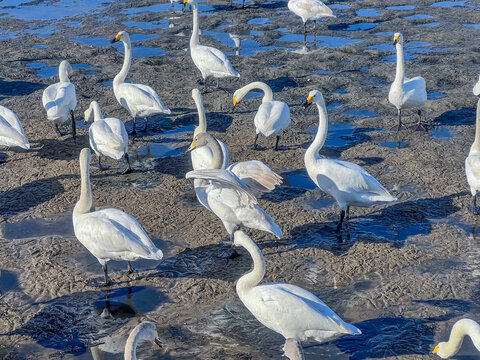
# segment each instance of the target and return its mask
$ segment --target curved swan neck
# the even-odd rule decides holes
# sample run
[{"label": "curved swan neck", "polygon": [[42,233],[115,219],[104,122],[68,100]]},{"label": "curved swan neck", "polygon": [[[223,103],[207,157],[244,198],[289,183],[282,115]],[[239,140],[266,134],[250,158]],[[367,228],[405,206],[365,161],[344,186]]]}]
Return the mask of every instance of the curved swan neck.
[{"label": "curved swan neck", "polygon": [[404,61],[403,48],[403,44],[399,42],[399,43],[396,44],[396,53],[397,59],[396,72],[396,76],[394,82],[398,82],[399,81],[403,83],[404,75]]},{"label": "curved swan neck", "polygon": [[131,333],[128,338],[126,342],[125,349],[125,360],[137,360],[136,353],[136,349],[138,345],[138,343],[142,336],[142,328],[135,328]]},{"label": "curved swan neck", "polygon": [[91,105],[90,105],[93,111],[94,117],[94,121],[100,120],[103,119],[103,115],[100,108],[99,104],[95,101],[92,101]]},{"label": "curved swan neck", "polygon": [[195,129],[194,134],[194,138],[197,134],[201,133],[205,133],[207,130],[206,118],[205,113],[203,101],[201,94],[196,94],[193,98],[195,102],[197,109],[199,120],[199,124]]},{"label": "curved swan neck", "polygon": [[462,345],[464,336],[468,335],[471,339],[476,348],[480,351],[480,325],[474,321],[469,319],[463,319],[456,322],[452,328],[450,336],[448,342],[443,343],[442,350],[442,358],[450,357],[456,354]]},{"label": "curved swan neck", "polygon": [[480,152],[480,97],[477,103],[476,116],[476,126],[475,139],[472,145],[472,147],[471,151],[473,150],[476,152]]},{"label": "curved swan neck", "polygon": [[255,243],[247,236],[245,236],[242,242],[242,246],[248,251],[252,258],[253,262],[253,270],[250,272],[242,276],[237,282],[236,288],[239,295],[250,289],[258,284],[263,278],[265,274],[265,269],[266,267],[264,257],[261,251]]},{"label": "curved swan neck", "polygon": [[74,221],[77,216],[90,212],[93,204],[91,189],[89,171],[89,162],[90,156],[87,154],[86,156],[82,151],[80,159],[81,185],[81,192],[80,197],[74,208],[73,215]]},{"label": "curved swan neck", "polygon": [[62,61],[59,66],[59,78],[60,82],[70,82],[68,74],[68,69],[70,66],[68,62],[64,61]]},{"label": "curved swan neck", "polygon": [[223,152],[217,140],[212,136],[212,138],[208,141],[208,145],[210,149],[212,152],[213,157],[211,163],[211,169],[221,169],[223,164],[224,160]]},{"label": "curved swan neck", "polygon": [[197,1],[193,1],[191,5],[192,6],[193,18],[193,26],[192,33],[190,41],[190,48],[196,47],[196,46],[200,44],[199,41],[199,23],[198,6]]},{"label": "curved swan neck", "polygon": [[128,73],[131,63],[131,43],[130,38],[123,35],[122,37],[122,41],[124,45],[125,54],[124,58],[124,62],[122,68],[118,74],[114,78],[113,82],[118,84],[124,82]]},{"label": "curved swan neck", "polygon": [[271,89],[266,83],[260,82],[254,82],[244,86],[241,90],[242,98],[250,91],[254,89],[259,89],[263,91],[264,93],[263,100],[262,98],[262,103],[273,101],[273,93]]},{"label": "curved swan neck", "polygon": [[313,160],[321,158],[319,154],[320,149],[322,148],[325,142],[327,136],[328,128],[328,117],[327,112],[324,101],[321,101],[321,103],[316,103],[318,109],[319,115],[319,124],[318,128],[317,133],[314,140],[307,150],[305,154],[305,161],[309,160]]}]

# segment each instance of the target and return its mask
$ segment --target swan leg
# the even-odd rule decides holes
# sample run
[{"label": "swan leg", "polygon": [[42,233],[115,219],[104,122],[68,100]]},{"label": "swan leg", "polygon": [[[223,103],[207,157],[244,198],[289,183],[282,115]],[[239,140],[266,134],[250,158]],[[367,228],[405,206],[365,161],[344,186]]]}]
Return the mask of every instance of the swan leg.
[{"label": "swan leg", "polygon": [[107,268],[107,264],[105,263],[106,264],[102,264],[102,267],[104,272],[105,282],[105,286],[109,286],[111,283],[111,282],[108,276]]},{"label": "swan leg", "polygon": [[336,228],[336,232],[340,232],[340,231],[342,227],[345,215],[345,211],[343,210],[341,210],[340,215],[340,219]]},{"label": "swan leg", "polygon": [[62,133],[59,128],[57,123],[56,125],[55,123],[56,132],[59,136],[63,136],[68,134],[68,132],[64,132]]},{"label": "swan leg", "polygon": [[292,338],[287,338],[284,345],[282,349],[284,352],[284,356],[291,360],[304,360],[304,354],[303,349],[300,342],[296,339]]},{"label": "swan leg", "polygon": [[133,267],[132,266],[130,261],[127,261],[128,267],[127,272],[128,274],[132,274],[134,271]]},{"label": "swan leg", "polygon": [[316,20],[313,20],[314,24],[314,26],[313,30],[316,31]]},{"label": "swan leg", "polygon": [[98,169],[101,170],[105,170],[109,169],[109,167],[105,165],[102,165],[100,159],[100,154],[98,157]]},{"label": "swan leg", "polygon": [[144,129],[140,131],[144,132],[147,132],[148,124],[148,117],[145,117],[145,120],[146,124]]},{"label": "swan leg", "polygon": [[[172,8],[172,13],[175,14],[174,4],[173,0],[171,4]],[[181,3],[183,4],[183,2]],[[182,6],[183,9],[183,5]]]},{"label": "swan leg", "polygon": [[278,149],[278,145],[280,137],[281,136],[277,136],[276,139],[275,149],[273,150],[277,151]]},{"label": "swan leg", "polygon": [[417,124],[412,127],[415,131],[427,131],[425,127],[422,124],[421,113],[421,109],[418,110],[419,119]]},{"label": "swan leg", "polygon": [[128,165],[127,167],[122,174],[128,174],[133,172],[133,171],[130,164],[129,159],[128,153],[124,153],[126,154],[124,156],[126,160]]},{"label": "swan leg", "polygon": [[306,20],[304,23],[304,34],[308,33],[307,32],[306,25]]},{"label": "swan leg", "polygon": [[478,215],[479,214],[476,203],[476,194],[472,196],[473,208],[473,213],[474,215]]},{"label": "swan leg", "polygon": [[346,209],[346,220],[349,221],[350,217],[350,206],[348,205]]},{"label": "swan leg", "polygon": [[258,147],[257,145],[257,142],[259,135],[260,134],[256,134],[253,147],[256,151]]},{"label": "swan leg", "polygon": [[72,133],[73,139],[76,139],[76,125],[74,117],[74,111],[72,110],[70,111],[72,123]]},{"label": "swan leg", "polygon": [[131,135],[135,135],[137,134],[136,129],[136,119],[137,118],[133,117],[133,129],[131,133],[128,134]]},{"label": "swan leg", "polygon": [[399,131],[403,126],[403,128],[406,127],[402,124],[401,117],[401,109],[398,109],[398,125],[395,126],[390,129],[390,130],[394,130]]},{"label": "swan leg", "polygon": [[185,13],[186,9],[185,3],[182,2],[182,13]]}]

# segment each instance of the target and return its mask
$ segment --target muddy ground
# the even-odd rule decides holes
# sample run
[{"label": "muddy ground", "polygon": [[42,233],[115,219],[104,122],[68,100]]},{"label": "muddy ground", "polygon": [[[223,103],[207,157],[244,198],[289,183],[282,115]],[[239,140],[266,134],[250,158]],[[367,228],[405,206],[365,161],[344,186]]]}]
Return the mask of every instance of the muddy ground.
[{"label": "muddy ground", "polygon": [[[358,326],[364,334],[321,345],[305,344],[306,359],[427,359],[436,343],[446,338],[452,324],[464,316],[479,320],[477,219],[471,213],[471,203],[463,165],[474,135],[476,99],[471,91],[480,70],[480,29],[463,24],[478,24],[480,9],[478,1],[456,1],[456,7],[431,6],[434,1],[329,1],[337,17],[320,23],[304,44],[301,19],[288,12],[286,1],[236,3],[231,10],[223,0],[201,3],[201,42],[225,51],[241,78],[220,80],[221,89],[204,94],[209,130],[228,145],[231,160],[260,159],[285,178],[284,184],[258,202],[277,221],[285,236],[280,240],[259,231],[248,231],[266,256],[266,280],[294,283],[316,294],[346,320]],[[169,2],[128,1],[110,2],[74,14],[62,9],[62,2],[31,2],[18,9],[31,15],[12,19],[12,8],[2,7],[0,79],[1,104],[17,112],[32,146],[30,151],[11,149],[2,152],[8,161],[0,166],[0,264],[3,295],[0,299],[0,358],[17,359],[101,358],[101,352],[110,351],[106,358],[120,358],[125,336],[142,319],[149,318],[157,324],[164,346],[161,350],[145,343],[139,351],[142,358],[183,359],[280,359],[283,338],[260,325],[241,304],[234,290],[235,281],[252,266],[248,253],[231,260],[216,258],[223,249],[217,244],[228,235],[218,219],[197,203],[192,186],[183,176],[191,169],[189,156],[184,154],[198,120],[190,89],[200,86],[198,73],[187,51],[191,27],[191,12],[172,15]],[[139,57],[134,58],[128,79],[154,87],[173,114],[151,118],[148,134],[129,139],[134,174],[119,176],[116,171],[124,165],[108,158],[109,171],[91,171],[95,206],[119,208],[135,216],[166,255],[163,262],[139,261],[135,275],[125,275],[126,263],[113,263],[110,269],[114,285],[108,290],[100,286],[103,278],[101,266],[74,237],[70,215],[79,194],[79,151],[89,143],[86,127],[79,129],[76,143],[70,136],[57,137],[41,106],[42,89],[56,80],[54,67],[64,58],[77,65],[71,79],[77,88],[78,104],[75,113],[79,121],[91,100],[98,100],[104,114],[129,121],[127,112],[116,102],[110,83],[123,62],[123,54],[106,42],[122,29],[137,35],[133,50]],[[364,167],[400,200],[387,207],[353,209],[349,229],[338,236],[333,233],[338,215],[337,205],[310,182],[304,170],[303,156],[319,121],[315,108],[304,110],[299,105],[313,88],[321,90],[329,107],[331,134],[321,154],[354,162]],[[424,109],[427,132],[402,131],[398,134],[389,130],[396,122],[396,111],[387,100],[388,88],[394,77],[393,32],[402,32],[407,42],[406,76],[422,75],[426,80],[429,97]],[[255,80],[266,81],[274,91],[274,98],[288,102],[293,120],[276,153],[273,139],[260,138],[261,152],[250,149],[254,135],[253,118],[261,97],[245,98],[232,113],[232,93],[238,88]],[[476,353],[468,340],[460,354],[469,359]],[[405,110],[405,124],[415,124],[415,112]],[[46,6],[56,10],[39,14],[40,21],[33,20],[35,11]],[[239,54],[229,33],[242,38]],[[356,10],[376,8],[364,15]],[[113,346],[110,335],[119,340]]]}]

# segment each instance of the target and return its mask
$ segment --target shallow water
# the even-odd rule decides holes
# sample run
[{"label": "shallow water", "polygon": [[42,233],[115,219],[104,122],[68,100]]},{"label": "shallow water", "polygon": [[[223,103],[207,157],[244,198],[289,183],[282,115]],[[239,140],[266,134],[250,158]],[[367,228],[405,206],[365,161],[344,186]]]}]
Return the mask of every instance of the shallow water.
[{"label": "shallow water", "polygon": [[317,188],[317,187],[310,178],[307,173],[305,169],[298,170],[291,170],[282,172],[281,176],[284,178],[283,186],[287,186],[309,190],[313,190]]},{"label": "shallow water", "polygon": [[375,112],[367,110],[348,110],[342,113],[349,116],[360,117],[374,117],[379,116],[379,114]]},{"label": "shallow water", "polygon": [[0,228],[2,233],[0,237],[10,240],[29,238],[38,238],[40,237],[57,235],[66,237],[70,237],[74,236],[71,214],[64,215],[61,215],[47,219],[38,218],[28,219],[18,222],[9,222],[0,224]]},{"label": "shallow water", "polygon": [[402,141],[384,141],[377,144],[382,147],[394,149],[398,149],[408,147],[408,142]]},{"label": "shallow water", "polygon": [[374,8],[369,8],[371,9],[360,9],[356,11],[356,15],[360,17],[370,17],[382,15],[378,12],[378,10]]},{"label": "shallow water", "polygon": [[444,127],[437,127],[439,128],[432,129],[432,134],[431,138],[434,139],[449,139],[453,138],[453,136],[451,132],[448,128]]},{"label": "shallow water", "polygon": [[[328,128],[328,132],[326,140],[324,146],[329,147],[342,147],[350,144],[355,141],[355,137],[353,136],[355,129],[350,123],[329,123]],[[312,127],[308,129],[308,132],[312,134],[316,134],[318,127]]]}]

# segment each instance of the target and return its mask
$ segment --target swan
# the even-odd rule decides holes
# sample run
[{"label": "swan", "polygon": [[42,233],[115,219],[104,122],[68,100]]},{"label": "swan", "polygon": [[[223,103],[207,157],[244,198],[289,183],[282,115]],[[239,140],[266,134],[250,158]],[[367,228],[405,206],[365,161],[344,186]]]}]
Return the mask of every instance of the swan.
[{"label": "swan", "polygon": [[67,134],[60,131],[58,126],[66,122],[71,116],[73,138],[75,139],[76,135],[76,126],[74,116],[74,110],[77,103],[75,87],[70,81],[69,78],[72,72],[72,68],[68,61],[64,60],[59,64],[59,82],[48,86],[44,91],[42,97],[42,102],[47,114],[47,119],[54,123],[57,133],[62,136]]},{"label": "swan", "polygon": [[7,146],[5,147],[17,146],[27,150],[30,149],[30,144],[26,137],[22,126],[20,121],[14,112],[9,109],[5,107],[0,105],[0,146]]},{"label": "swan", "polygon": [[172,13],[175,14],[174,2],[177,2],[182,4],[182,13],[185,13],[185,4],[183,0],[170,0],[172,9]]},{"label": "swan", "polygon": [[473,94],[476,96],[480,96],[480,76],[479,74],[479,79],[473,88]]},{"label": "swan", "polygon": [[129,160],[128,153],[128,135],[122,121],[116,118],[104,118],[101,112],[99,104],[95,101],[91,101],[89,108],[84,112],[84,124],[86,125],[89,121],[94,120],[93,124],[89,127],[89,140],[91,148],[94,150],[98,158],[98,165],[100,170],[108,169],[108,167],[102,166],[100,160],[100,155],[107,156],[119,161],[124,156],[129,167],[122,173],[124,174],[131,173],[132,171]]},{"label": "swan", "polygon": [[239,278],[236,285],[237,294],[242,302],[258,321],[268,328],[282,335],[286,340],[284,348],[285,355],[294,360],[303,359],[302,341],[312,338],[318,342],[323,342],[344,334],[358,335],[362,332],[355,326],[345,322],[323,302],[313,294],[304,289],[294,285],[279,283],[269,283],[259,285],[265,274],[265,261],[262,252],[251,238],[242,231],[236,231],[234,235],[234,245],[246,249],[253,259],[253,270]]},{"label": "swan", "polygon": [[149,321],[144,321],[133,329],[128,338],[126,342],[125,349],[125,360],[137,360],[136,353],[136,349],[138,344],[142,341],[152,341],[161,348],[162,345],[159,339],[155,324]]},{"label": "swan", "polygon": [[198,5],[197,0],[184,0],[184,4],[188,3],[191,4],[193,15],[193,28],[190,43],[190,51],[192,59],[195,65],[201,72],[204,82],[204,91],[207,91],[207,79],[210,75],[217,79],[217,87],[218,85],[218,78],[229,77],[229,76],[240,77],[239,73],[234,70],[230,62],[224,53],[217,49],[216,48],[200,45],[199,38],[199,32]]},{"label": "swan", "polygon": [[313,142],[306,151],[304,159],[306,168],[309,176],[316,185],[323,191],[335,198],[341,210],[339,223],[335,231],[339,232],[342,226],[346,209],[348,221],[350,206],[354,206],[367,207],[374,204],[396,201],[398,199],[393,196],[372,176],[363,168],[355,164],[340,160],[322,158],[318,153],[324,144],[328,130],[328,119],[327,112],[323,96],[320,91],[314,90],[310,92],[304,105],[304,109],[314,103],[316,104],[319,112],[319,125],[317,133]]},{"label": "swan", "polygon": [[233,98],[233,103],[234,107],[250,91],[254,89],[259,89],[263,90],[264,94],[262,102],[254,119],[254,123],[256,130],[256,134],[254,144],[254,148],[257,149],[257,140],[260,132],[266,137],[273,135],[276,136],[275,150],[277,150],[280,137],[291,122],[290,113],[287,103],[273,100],[273,93],[270,87],[266,83],[260,82],[253,82],[235,91]]},{"label": "swan", "polygon": [[462,345],[463,339],[466,335],[470,336],[474,345],[479,352],[480,350],[480,325],[476,322],[470,319],[460,319],[453,325],[448,342],[441,342],[434,348],[433,353],[436,354],[442,358],[445,359],[449,358],[455,355],[459,350]]},{"label": "swan", "polygon": [[120,72],[115,77],[113,81],[113,88],[115,96],[118,102],[129,112],[133,119],[133,126],[132,135],[136,134],[136,117],[144,117],[146,122],[145,128],[141,131],[147,131],[149,116],[162,113],[167,114],[171,114],[170,109],[164,105],[157,93],[151,87],[141,84],[126,83],[125,80],[131,64],[131,43],[129,35],[126,31],[120,31],[111,42],[114,43],[119,41],[123,41],[125,52],[124,62]]},{"label": "swan", "polygon": [[480,98],[477,103],[476,122],[476,128],[475,139],[472,145],[468,156],[465,161],[465,170],[468,183],[471,191],[473,203],[473,213],[478,215],[478,211],[476,205],[476,195],[480,188]]},{"label": "swan", "polygon": [[427,99],[426,85],[424,78],[419,76],[411,79],[405,78],[403,47],[403,37],[401,33],[394,33],[394,45],[396,45],[397,58],[396,73],[395,79],[390,88],[388,99],[390,103],[396,107],[398,111],[398,125],[392,128],[399,130],[403,126],[401,120],[401,113],[402,109],[418,108],[419,120],[414,130],[426,130],[421,123],[421,110]]},{"label": "swan", "polygon": [[157,249],[147,234],[135,218],[121,210],[110,208],[92,211],[93,203],[90,182],[89,167],[91,156],[89,148],[85,148],[80,151],[81,191],[80,197],[74,208],[72,216],[75,236],[97,259],[103,267],[106,285],[111,284],[107,272],[107,261],[112,260],[124,260],[128,262],[128,272],[133,272],[130,261],[140,259],[162,260],[163,256],[162,250]]},{"label": "swan", "polygon": [[298,16],[301,17],[304,24],[304,33],[307,32],[306,28],[306,24],[307,20],[314,20],[314,31],[316,27],[316,21],[324,17],[337,17],[333,13],[331,9],[319,0],[288,0],[288,9]]}]

